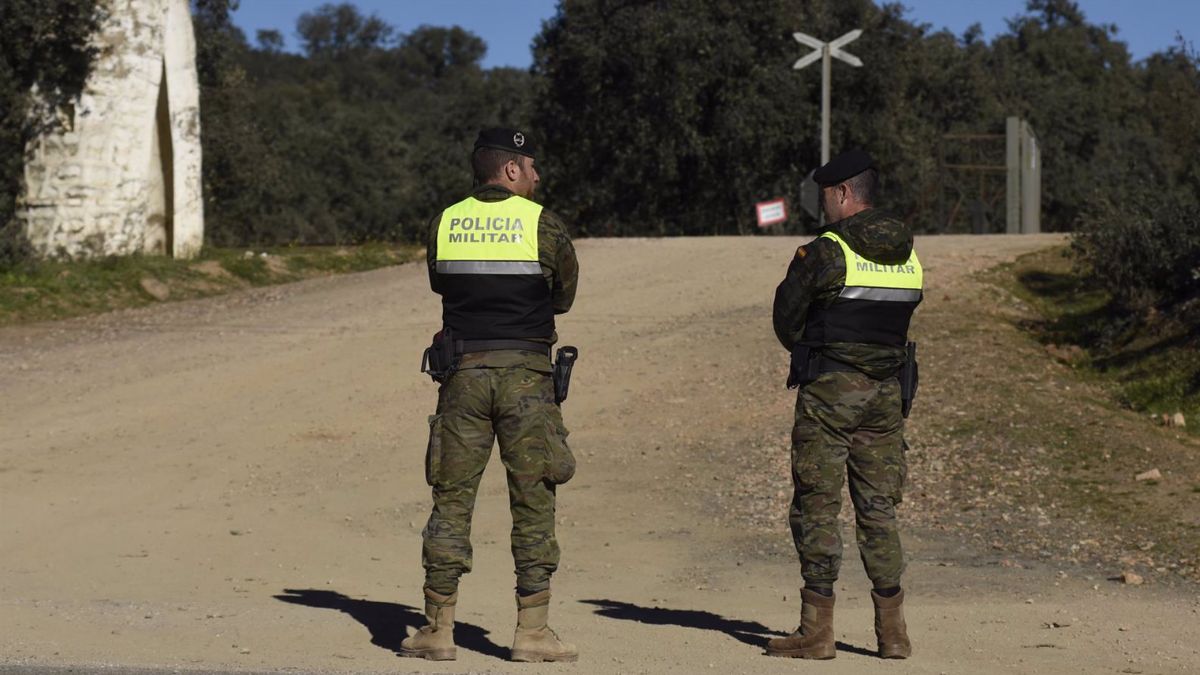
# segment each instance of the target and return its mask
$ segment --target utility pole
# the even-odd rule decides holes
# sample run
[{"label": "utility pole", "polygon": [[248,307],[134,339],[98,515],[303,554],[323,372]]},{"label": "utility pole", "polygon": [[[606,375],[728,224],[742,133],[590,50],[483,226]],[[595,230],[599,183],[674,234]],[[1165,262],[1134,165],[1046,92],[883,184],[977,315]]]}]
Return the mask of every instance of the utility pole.
[{"label": "utility pole", "polygon": [[821,165],[830,161],[831,91],[832,58],[837,58],[855,67],[862,67],[861,59],[840,49],[860,37],[863,31],[859,29],[855,29],[830,42],[825,42],[814,37],[800,32],[793,33],[793,37],[800,43],[813,48],[815,50],[795,62],[792,69],[799,70],[805,68],[818,60],[822,60],[822,94]]}]

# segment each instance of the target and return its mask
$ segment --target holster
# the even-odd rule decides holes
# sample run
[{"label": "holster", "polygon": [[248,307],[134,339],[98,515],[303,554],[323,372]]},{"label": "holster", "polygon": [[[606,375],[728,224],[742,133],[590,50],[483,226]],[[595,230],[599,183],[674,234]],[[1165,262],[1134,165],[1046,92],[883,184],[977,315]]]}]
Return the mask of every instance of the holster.
[{"label": "holster", "polygon": [[819,343],[796,343],[792,349],[787,387],[791,389],[804,386],[816,380],[824,373],[839,372],[862,373],[860,369],[850,364],[825,356],[822,351],[823,345]]},{"label": "holster", "polygon": [[457,370],[462,354],[461,349],[462,341],[454,340],[450,327],[446,327],[434,335],[431,346],[424,351],[422,359],[421,372],[429,375],[434,382],[443,383]]},{"label": "holster", "polygon": [[902,416],[908,418],[919,384],[919,372],[916,354],[917,344],[909,341],[906,345],[906,362],[901,368],[898,374],[901,390]]},{"label": "holster", "polygon": [[560,405],[568,397],[571,376],[574,363],[578,356],[578,348],[571,346],[565,346],[557,350],[552,372],[552,377],[556,404]]},{"label": "holster", "polygon": [[786,383],[787,389],[794,389],[816,380],[819,375],[816,358],[814,358],[819,352],[814,349],[815,345],[807,343],[797,343],[792,347],[788,377]]}]

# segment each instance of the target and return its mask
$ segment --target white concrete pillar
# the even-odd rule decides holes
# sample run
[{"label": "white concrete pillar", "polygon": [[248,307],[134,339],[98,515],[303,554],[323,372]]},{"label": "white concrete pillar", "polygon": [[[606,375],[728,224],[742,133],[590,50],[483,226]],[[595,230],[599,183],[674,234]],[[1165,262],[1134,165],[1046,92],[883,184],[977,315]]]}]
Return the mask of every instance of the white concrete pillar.
[{"label": "white concrete pillar", "polygon": [[[185,258],[198,253],[204,233],[200,175],[199,93],[195,67],[195,46],[187,0],[107,0],[108,17],[94,38],[102,51],[73,110],[63,111],[64,128],[32,140],[25,170],[26,185],[17,213],[33,246],[42,256],[75,258],[157,251]],[[159,111],[165,74],[166,129],[159,126]]]}]

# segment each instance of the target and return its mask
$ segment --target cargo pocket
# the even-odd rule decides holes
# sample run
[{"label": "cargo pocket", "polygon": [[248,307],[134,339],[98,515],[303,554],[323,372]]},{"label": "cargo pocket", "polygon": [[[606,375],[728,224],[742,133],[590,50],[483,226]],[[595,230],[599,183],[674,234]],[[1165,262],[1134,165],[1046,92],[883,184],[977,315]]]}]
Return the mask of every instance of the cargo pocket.
[{"label": "cargo pocket", "polygon": [[568,432],[562,422],[561,415],[556,410],[547,414],[546,444],[547,452],[547,461],[544,476],[547,481],[556,485],[566,483],[574,476],[576,468],[576,461],[566,441]]},{"label": "cargo pocket", "polygon": [[436,481],[440,467],[441,459],[442,435],[442,415],[436,414],[428,417],[430,430],[425,461],[425,478],[428,485],[433,486]]},{"label": "cargo pocket", "polygon": [[819,430],[815,424],[794,425],[792,432],[791,463],[793,483],[798,494],[807,494],[821,488],[823,484],[823,477],[816,444],[819,434]]},{"label": "cargo pocket", "polygon": [[793,450],[802,449],[818,438],[820,430],[815,422],[809,422],[807,421],[803,424],[796,424],[792,429],[791,437]]}]

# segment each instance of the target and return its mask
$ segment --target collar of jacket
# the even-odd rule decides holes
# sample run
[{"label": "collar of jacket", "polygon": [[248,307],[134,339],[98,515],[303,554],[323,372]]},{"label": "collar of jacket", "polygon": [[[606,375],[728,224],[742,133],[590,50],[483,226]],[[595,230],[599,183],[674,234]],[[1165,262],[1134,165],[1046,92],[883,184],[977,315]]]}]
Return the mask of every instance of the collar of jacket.
[{"label": "collar of jacket", "polygon": [[515,195],[512,191],[507,188],[497,184],[487,184],[476,187],[472,192],[472,196],[481,201],[490,202],[501,201]]},{"label": "collar of jacket", "polygon": [[[832,223],[827,224],[823,231],[831,231],[844,230],[844,228],[852,226],[861,220],[865,219],[871,214],[877,210],[876,207],[868,207],[863,210],[853,215]],[[494,186],[500,189],[499,186]]]}]

